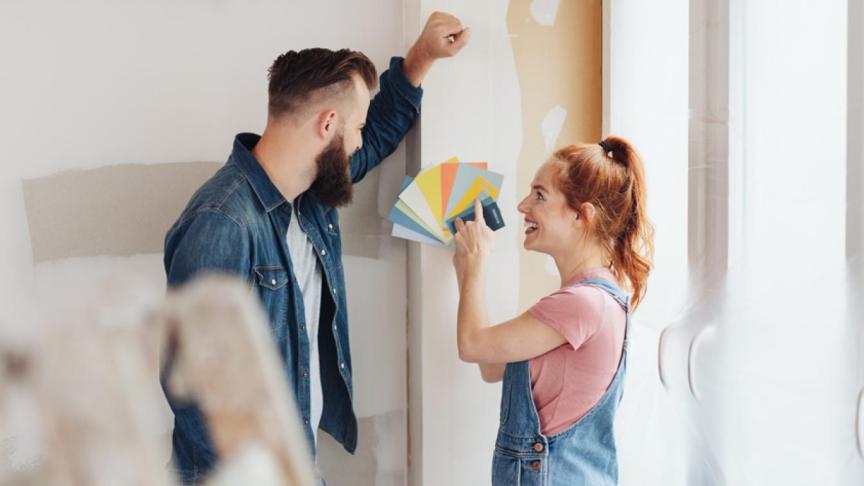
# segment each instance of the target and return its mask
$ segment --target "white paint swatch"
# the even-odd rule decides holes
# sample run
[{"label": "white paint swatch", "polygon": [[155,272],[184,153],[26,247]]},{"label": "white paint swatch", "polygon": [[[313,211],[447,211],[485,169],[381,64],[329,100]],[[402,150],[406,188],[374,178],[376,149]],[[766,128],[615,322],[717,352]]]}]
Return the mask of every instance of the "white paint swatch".
[{"label": "white paint swatch", "polygon": [[546,26],[552,26],[554,23],[556,18],[559,5],[559,0],[534,0],[530,6],[530,11],[534,19],[538,24]]},{"label": "white paint swatch", "polygon": [[549,154],[554,148],[561,131],[567,115],[567,110],[560,106],[556,105],[547,112],[541,123],[541,130],[544,140],[545,150]]},{"label": "white paint swatch", "polygon": [[423,221],[434,236],[442,241],[447,241],[448,239],[440,228],[436,218],[425,196],[416,182],[416,178],[399,196],[399,199],[412,208],[419,218]]}]

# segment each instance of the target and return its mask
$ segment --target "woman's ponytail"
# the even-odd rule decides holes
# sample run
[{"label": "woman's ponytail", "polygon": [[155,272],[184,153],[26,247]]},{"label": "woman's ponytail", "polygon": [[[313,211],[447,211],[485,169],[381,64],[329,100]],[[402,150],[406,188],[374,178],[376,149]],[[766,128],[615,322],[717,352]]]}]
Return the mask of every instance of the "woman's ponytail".
[{"label": "woman's ponytail", "polygon": [[597,144],[572,145],[556,151],[555,158],[567,165],[561,176],[560,187],[570,206],[578,211],[580,204],[587,202],[593,204],[597,210],[597,215],[592,223],[592,231],[611,257],[611,267],[621,283],[630,288],[632,292],[630,305],[635,309],[643,299],[646,291],[648,276],[652,267],[654,228],[647,216],[646,203],[646,183],[642,159],[626,139],[612,135]]},{"label": "woman's ponytail", "polygon": [[616,136],[609,136],[603,142],[610,150],[607,154],[613,161],[624,166],[629,175],[624,186],[622,214],[618,215],[618,222],[611,229],[618,228],[614,237],[614,246],[612,254],[612,268],[626,277],[632,290],[631,304],[634,309],[645,296],[648,275],[652,267],[654,228],[647,216],[646,205],[646,188],[644,168],[641,157],[624,138]]}]

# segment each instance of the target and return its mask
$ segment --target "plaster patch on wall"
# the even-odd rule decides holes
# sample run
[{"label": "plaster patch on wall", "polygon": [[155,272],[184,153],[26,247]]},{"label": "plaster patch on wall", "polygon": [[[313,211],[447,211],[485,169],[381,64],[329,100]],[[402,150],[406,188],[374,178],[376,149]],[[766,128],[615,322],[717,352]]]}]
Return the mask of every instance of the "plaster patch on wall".
[{"label": "plaster patch on wall", "polygon": [[65,258],[103,255],[124,256],[162,252],[164,235],[181,211],[194,191],[222,165],[214,162],[187,162],[148,165],[136,164],[109,166],[94,169],[65,171],[40,178],[22,180],[23,193],[31,242],[34,263]]},{"label": "plaster patch on wall", "polygon": [[[397,365],[405,360],[405,316],[407,305],[405,290],[405,269],[398,262],[399,255],[404,255],[404,242],[392,239],[382,247],[382,258],[378,260],[348,256],[344,258],[346,293],[348,297],[349,337],[352,349],[359,350],[352,355],[354,392],[353,399],[354,409],[358,416],[375,416],[405,407],[406,384],[404,368]],[[381,296],[387,296],[386,303]]]},{"label": "plaster patch on wall", "polygon": [[378,486],[400,486],[405,484],[405,452],[406,448],[404,430],[405,417],[403,411],[396,411],[370,417],[358,417],[358,446],[354,455],[350,455],[331,437],[326,432],[318,431],[318,465],[329,486],[373,485]]},{"label": "plaster patch on wall", "polygon": [[557,140],[565,121],[567,114],[567,110],[560,106],[555,106],[548,111],[541,122],[541,133],[543,134],[545,147],[547,153],[551,153],[555,146]]},{"label": "plaster patch on wall", "polygon": [[559,4],[559,0],[533,0],[530,6],[531,15],[538,24],[546,26],[550,26],[554,25],[558,10]]},{"label": "plaster patch on wall", "polygon": [[[528,187],[537,169],[546,159],[550,151],[559,146],[599,140],[602,117],[602,6],[600,1],[580,1],[554,2],[556,13],[554,23],[524,21],[536,13],[551,13],[552,3],[527,0],[512,0],[509,4],[507,23],[512,43],[515,66],[519,79],[521,99],[523,144],[519,155],[517,171],[517,188]],[[546,255],[524,251],[520,255],[520,285],[519,308],[524,310],[560,286],[557,274],[547,271]]]},{"label": "plaster patch on wall", "polygon": [[374,453],[377,461],[376,486],[396,486],[403,485],[405,477],[406,454],[405,415],[403,411],[396,411],[374,417],[375,435],[377,439],[374,445]]},{"label": "plaster patch on wall", "polygon": [[381,245],[384,239],[389,238],[389,230],[384,219],[379,216],[378,207],[378,189],[381,170],[374,170],[367,174],[364,180],[354,186],[353,199],[351,204],[339,210],[339,224],[342,235],[343,253],[347,255],[366,257],[375,259],[379,258]]},{"label": "plaster patch on wall", "polygon": [[355,184],[352,204],[340,209],[340,229],[342,233],[343,254],[347,255],[377,259],[384,258],[383,254],[392,242],[391,232],[392,224],[387,220],[387,216],[397,197],[405,171],[404,164],[398,162],[405,158],[404,142],[376,168],[368,173],[360,183]]},{"label": "plaster patch on wall", "polygon": [[[214,162],[186,162],[159,164],[129,164],[109,166],[94,169],[65,171],[43,177],[22,181],[24,199],[34,262],[76,257],[105,255],[114,256],[161,253],[165,234],[180,214],[191,196],[223,164]],[[379,216],[377,191],[380,170],[370,172],[364,181],[355,187],[354,203],[339,212],[343,239],[343,252],[348,255],[378,258],[380,246],[389,233],[386,221]]]}]

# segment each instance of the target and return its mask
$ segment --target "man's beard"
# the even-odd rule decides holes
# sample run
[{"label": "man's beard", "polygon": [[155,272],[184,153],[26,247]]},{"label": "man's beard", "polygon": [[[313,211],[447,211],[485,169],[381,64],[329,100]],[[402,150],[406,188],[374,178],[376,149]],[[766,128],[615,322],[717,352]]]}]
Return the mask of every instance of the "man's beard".
[{"label": "man's beard", "polygon": [[348,172],[350,158],[343,148],[343,139],[342,135],[337,135],[331,142],[316,158],[317,175],[311,187],[315,192],[319,200],[328,207],[341,207],[351,203],[353,192],[353,185]]}]

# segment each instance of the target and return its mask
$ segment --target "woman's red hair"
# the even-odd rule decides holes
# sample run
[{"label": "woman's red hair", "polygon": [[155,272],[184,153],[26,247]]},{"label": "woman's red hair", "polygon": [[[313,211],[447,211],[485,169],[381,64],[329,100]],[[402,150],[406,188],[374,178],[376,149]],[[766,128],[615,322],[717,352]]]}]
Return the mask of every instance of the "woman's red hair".
[{"label": "woman's red hair", "polygon": [[621,284],[632,291],[630,306],[635,309],[644,298],[649,273],[652,267],[654,229],[646,214],[646,185],[642,159],[627,140],[618,136],[609,136],[599,144],[570,145],[556,151],[553,158],[562,163],[558,179],[558,187],[565,195],[568,205],[583,217],[582,203],[591,203],[596,209],[590,230],[611,256],[612,269]]}]

